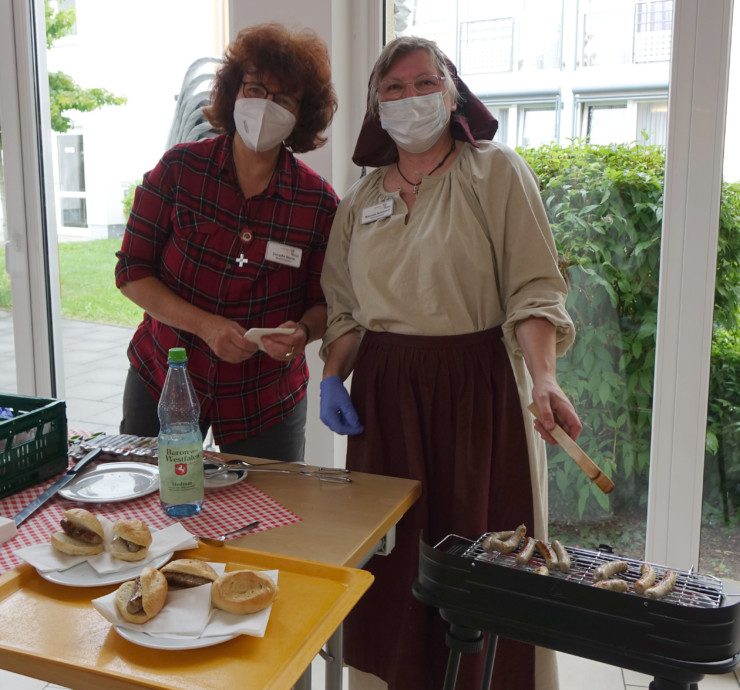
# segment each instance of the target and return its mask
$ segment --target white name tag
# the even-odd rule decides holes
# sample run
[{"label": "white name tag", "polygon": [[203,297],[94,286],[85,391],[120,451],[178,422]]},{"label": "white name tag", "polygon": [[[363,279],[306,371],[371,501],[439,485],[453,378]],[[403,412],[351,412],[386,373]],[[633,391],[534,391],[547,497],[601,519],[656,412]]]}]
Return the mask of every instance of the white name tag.
[{"label": "white name tag", "polygon": [[272,261],[281,264],[295,267],[299,267],[301,263],[302,249],[279,243],[272,241],[268,241],[265,256],[266,260]]},{"label": "white name tag", "polygon": [[379,219],[391,216],[393,211],[393,198],[389,198],[378,204],[362,209],[361,218],[361,224],[365,224],[373,222]]}]

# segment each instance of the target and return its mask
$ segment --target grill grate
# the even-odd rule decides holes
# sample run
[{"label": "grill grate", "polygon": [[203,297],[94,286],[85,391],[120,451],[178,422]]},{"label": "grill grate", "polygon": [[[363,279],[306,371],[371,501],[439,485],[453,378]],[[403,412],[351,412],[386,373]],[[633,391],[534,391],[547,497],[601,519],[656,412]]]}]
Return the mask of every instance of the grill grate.
[{"label": "grill grate", "polygon": [[[594,571],[601,565],[611,561],[622,560],[628,564],[628,570],[618,576],[631,584],[626,596],[646,598],[633,591],[633,585],[641,576],[640,567],[644,562],[602,551],[597,551],[567,546],[566,548],[571,558],[571,570],[567,573],[551,572],[549,576],[588,586],[594,583]],[[673,569],[677,576],[675,587],[662,601],[693,608],[719,608],[723,603],[722,581],[712,576]],[[544,560],[536,550],[529,563],[522,565],[515,562],[516,552],[508,554],[483,551],[482,543],[489,533],[485,533],[471,544],[467,542],[463,545],[458,537],[451,535],[435,547],[477,561],[534,573],[537,568],[544,565]],[[669,569],[665,566],[650,563],[655,568],[659,581]],[[445,548],[446,539],[450,539],[449,550]]]}]

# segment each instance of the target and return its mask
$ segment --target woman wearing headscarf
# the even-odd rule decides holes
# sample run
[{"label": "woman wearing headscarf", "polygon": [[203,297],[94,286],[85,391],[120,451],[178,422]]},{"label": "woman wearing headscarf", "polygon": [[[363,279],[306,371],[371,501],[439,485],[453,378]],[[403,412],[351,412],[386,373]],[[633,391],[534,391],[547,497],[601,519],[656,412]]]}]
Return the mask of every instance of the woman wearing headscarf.
[{"label": "woman wearing headscarf", "polygon": [[[304,346],[323,335],[327,313],[319,278],[337,198],[329,183],[293,155],[320,147],[337,106],[327,47],[313,31],[293,31],[280,24],[262,24],[241,30],[229,47],[214,82],[207,118],[222,134],[210,139],[178,145],[166,153],[137,189],[116,265],[116,282],[122,293],[146,311],[127,351],[131,365],[125,385],[120,432],[148,437],[158,435],[157,403],[167,372],[168,348],[186,347],[189,358],[188,368],[200,402],[202,431],[210,426],[221,451],[284,460],[303,460],[308,374]],[[250,329],[284,328],[290,332],[263,337],[260,344],[243,336]]]},{"label": "woman wearing headscarf", "polygon": [[[530,533],[544,540],[547,530],[547,476],[544,440],[554,442],[548,431],[557,420],[574,439],[582,430],[578,415],[556,381],[556,358],[574,341],[573,325],[565,309],[566,285],[558,269],[557,253],[533,172],[513,150],[492,141],[497,122],[457,76],[454,67],[431,40],[404,36],[386,45],[374,67],[369,82],[368,109],[352,160],[376,168],[351,188],[338,206],[321,279],[328,305],[328,325],[322,348],[325,365],[321,387],[321,418],[334,432],[348,435],[347,465],[349,469],[421,480],[423,495],[398,526],[396,547],[388,557],[376,556],[367,565],[377,579],[345,625],[345,661],[355,669],[381,679],[393,690],[428,690],[442,686],[447,656],[444,625],[437,611],[414,600],[410,589],[418,571],[419,536],[432,545],[449,533],[471,536],[526,524]],[[541,690],[558,687],[553,653],[501,638],[495,659],[494,687],[506,690]],[[483,659],[463,658],[458,688],[480,688]],[[543,421],[532,424],[525,405],[534,400]],[[353,372],[351,398],[342,382]]]}]

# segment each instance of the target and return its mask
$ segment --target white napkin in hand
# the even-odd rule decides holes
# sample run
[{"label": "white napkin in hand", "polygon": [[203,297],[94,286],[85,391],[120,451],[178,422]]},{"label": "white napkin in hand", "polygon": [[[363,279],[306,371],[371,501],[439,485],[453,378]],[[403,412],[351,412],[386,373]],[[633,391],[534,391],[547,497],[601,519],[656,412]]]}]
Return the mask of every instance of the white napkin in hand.
[{"label": "white napkin in hand", "polygon": [[[88,558],[89,565],[99,574],[106,574],[130,569],[137,566],[143,567],[152,560],[164,554],[177,550],[197,547],[197,540],[180,523],[176,523],[163,529],[152,531],[152,541],[146,558],[139,561],[132,562],[113,558],[108,551]],[[106,520],[104,524],[104,529],[106,533],[106,547],[112,540],[112,528],[113,524]]]},{"label": "white napkin in hand", "polygon": [[[115,626],[153,634],[165,634],[184,637],[199,637],[208,622],[211,610],[211,584],[191,588],[168,591],[164,607],[153,619],[142,624],[131,623],[120,616],[115,605],[116,591],[90,602],[98,612]],[[225,570],[225,563],[210,563],[219,575]]]},{"label": "white napkin in hand", "polygon": [[[272,604],[266,608],[253,614],[237,615],[213,608],[210,620],[200,636],[201,637],[242,634],[258,637],[264,637],[272,606]],[[277,586],[278,578],[278,569],[259,572],[269,577]]]}]

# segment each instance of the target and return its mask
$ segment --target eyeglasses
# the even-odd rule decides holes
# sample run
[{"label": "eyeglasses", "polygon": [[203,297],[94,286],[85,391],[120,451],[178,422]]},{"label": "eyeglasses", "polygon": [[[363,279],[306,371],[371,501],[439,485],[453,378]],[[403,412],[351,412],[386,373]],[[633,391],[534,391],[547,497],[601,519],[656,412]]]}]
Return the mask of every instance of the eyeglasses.
[{"label": "eyeglasses", "polygon": [[265,99],[269,96],[272,96],[272,100],[281,107],[291,112],[295,113],[299,109],[300,101],[295,97],[286,93],[280,93],[270,92],[263,84],[256,82],[244,81],[242,84],[242,95],[246,98],[260,98]]},{"label": "eyeglasses", "polygon": [[406,82],[391,79],[382,81],[379,86],[378,92],[382,100],[397,100],[401,98],[405,92],[405,86],[411,85],[414,93],[417,95],[427,95],[436,92],[440,90],[444,80],[443,76],[432,74],[424,74],[417,77],[412,82]]}]

